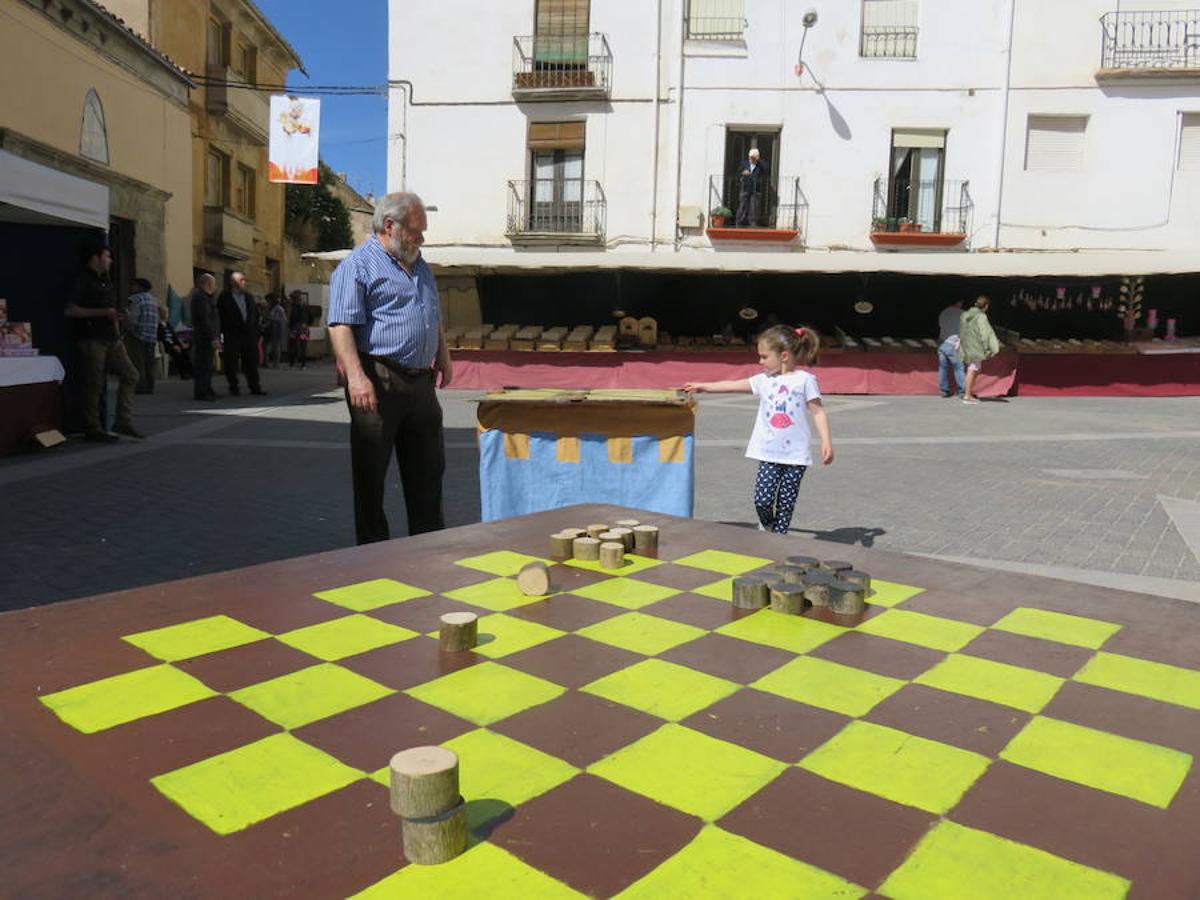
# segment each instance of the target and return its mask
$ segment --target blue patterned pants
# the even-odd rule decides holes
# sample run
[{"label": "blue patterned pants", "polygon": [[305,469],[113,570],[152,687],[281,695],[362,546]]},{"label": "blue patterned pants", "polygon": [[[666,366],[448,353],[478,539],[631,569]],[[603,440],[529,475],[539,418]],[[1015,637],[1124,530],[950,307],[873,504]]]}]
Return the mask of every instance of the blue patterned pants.
[{"label": "blue patterned pants", "polygon": [[755,485],[754,502],[759,520],[764,529],[778,533],[787,533],[792,518],[800,484],[806,470],[806,465],[790,465],[760,461]]}]

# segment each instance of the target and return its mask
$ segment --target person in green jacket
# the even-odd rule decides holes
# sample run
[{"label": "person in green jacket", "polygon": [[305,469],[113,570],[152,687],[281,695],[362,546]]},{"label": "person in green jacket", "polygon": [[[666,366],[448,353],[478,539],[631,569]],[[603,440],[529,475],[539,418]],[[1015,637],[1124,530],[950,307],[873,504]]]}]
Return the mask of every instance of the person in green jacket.
[{"label": "person in green jacket", "polygon": [[974,393],[974,386],[984,360],[999,353],[999,342],[986,314],[991,299],[981,294],[976,300],[974,305],[962,314],[960,322],[960,357],[967,370],[964,391],[963,402],[967,404],[975,404],[979,402]]}]

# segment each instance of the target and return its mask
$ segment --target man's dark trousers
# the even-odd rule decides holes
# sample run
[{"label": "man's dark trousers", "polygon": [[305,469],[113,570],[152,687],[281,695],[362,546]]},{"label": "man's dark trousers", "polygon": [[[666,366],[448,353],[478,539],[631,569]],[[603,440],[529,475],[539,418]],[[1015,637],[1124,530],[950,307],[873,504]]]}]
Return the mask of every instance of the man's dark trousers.
[{"label": "man's dark trousers", "polygon": [[223,353],[222,364],[231,394],[239,391],[238,379],[239,370],[243,373],[251,391],[256,392],[261,390],[258,368],[258,356],[257,339],[249,334],[234,338],[238,343],[227,343]]},{"label": "man's dark trousers", "polygon": [[195,399],[208,399],[212,394],[213,356],[214,349],[212,341],[204,338],[196,338],[193,342],[193,391]]},{"label": "man's dark trousers", "polygon": [[351,424],[351,446],[356,536],[358,545],[387,540],[390,536],[384,505],[387,471],[394,453],[398,463],[410,535],[443,529],[442,489],[445,461],[441,408],[436,396],[433,371],[402,369],[368,357],[362,357],[363,370],[374,386],[378,406],[377,413],[367,413],[350,404]]}]

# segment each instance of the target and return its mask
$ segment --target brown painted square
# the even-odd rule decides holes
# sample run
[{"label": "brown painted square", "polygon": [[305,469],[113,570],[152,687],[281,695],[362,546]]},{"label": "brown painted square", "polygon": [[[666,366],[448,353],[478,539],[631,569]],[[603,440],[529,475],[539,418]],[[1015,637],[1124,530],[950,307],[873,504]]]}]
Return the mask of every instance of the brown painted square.
[{"label": "brown painted square", "polygon": [[564,594],[511,610],[508,614],[564,631],[574,631],[626,612],[626,610],[613,605],[587,599],[569,594]]},{"label": "brown painted square", "polygon": [[700,671],[744,685],[756,680],[795,658],[795,654],[780,649],[759,645],[718,634],[709,634],[660,654],[658,658],[687,666]]},{"label": "brown painted square", "polygon": [[326,602],[308,594],[293,592],[274,594],[264,585],[263,593],[249,602],[231,604],[229,614],[243,623],[275,635],[347,615],[349,611],[342,607]]},{"label": "brown painted square", "polygon": [[721,580],[723,576],[719,573],[667,563],[641,571],[634,576],[629,576],[631,579],[686,591]]},{"label": "brown painted square", "polygon": [[435,594],[394,604],[365,613],[380,620],[425,634],[440,629],[440,615],[452,612],[472,612],[481,617],[490,614],[490,611]]},{"label": "brown painted square", "polygon": [[504,658],[505,665],[570,688],[579,687],[615,671],[644,660],[642,655],[575,635],[566,635]]},{"label": "brown painted square", "polygon": [[963,648],[962,653],[1043,672],[1061,677],[1069,678],[1093,656],[1092,650],[1006,632],[989,630],[980,635]]},{"label": "brown painted square", "polygon": [[214,690],[225,693],[285,675],[316,664],[322,660],[273,639],[269,639],[176,662],[175,666],[200,680]]},{"label": "brown painted square", "polygon": [[[904,610],[952,619],[985,626],[990,626],[1019,605],[1015,599],[1004,597],[964,593],[934,588],[912,597],[901,605]],[[1013,598],[1022,596],[1014,593]]]},{"label": "brown painted square", "polygon": [[607,897],[616,894],[674,855],[696,835],[702,825],[700,820],[654,802],[594,776],[583,774],[543,795],[520,806],[512,820],[497,829],[491,838],[492,842],[553,877],[590,896]]},{"label": "brown painted square", "polygon": [[582,768],[645,736],[663,725],[660,719],[616,703],[572,690],[554,700],[517,714],[491,726],[491,730],[511,737]]},{"label": "brown painted square", "polygon": [[1200,659],[1200,630],[1197,626],[1197,616],[1179,617],[1178,624],[1173,626],[1162,619],[1151,623],[1137,623],[1125,626],[1106,643],[1103,649],[1107,652],[1126,655],[1186,668],[1196,668]]},{"label": "brown painted square", "polygon": [[846,716],[751,689],[740,691],[685,719],[681,724],[714,737],[739,745],[790,764],[795,763],[839,732],[850,721]]},{"label": "brown painted square", "polygon": [[885,676],[907,680],[914,678],[931,668],[946,657],[942,652],[902,642],[851,631],[837,637],[807,654]]},{"label": "brown painted square", "polygon": [[1042,714],[1077,724],[1126,737],[1174,748],[1200,758],[1200,711],[1082,683],[1068,681],[1045,708]]},{"label": "brown painted square", "polygon": [[339,661],[339,665],[394,689],[403,690],[424,683],[483,661],[483,658],[472,652],[442,653],[437,640],[426,637],[418,637],[394,645],[379,648]]},{"label": "brown painted square", "polygon": [[899,865],[937,819],[934,815],[828,781],[812,773],[792,767],[719,821],[719,826],[802,861],[834,873],[868,888],[875,887]]},{"label": "brown painted square", "polygon": [[548,568],[551,591],[556,593],[563,592],[568,592],[577,588],[594,584],[614,577],[618,577],[599,571],[594,571],[566,565],[558,564]]},{"label": "brown painted square", "polygon": [[1029,722],[1030,714],[1013,708],[920,685],[910,684],[881,702],[864,717],[868,721],[986,755],[995,755]]},{"label": "brown painted square", "polygon": [[296,737],[328,753],[350,766],[370,773],[387,765],[394,754],[409,747],[440,744],[475,728],[471,723],[402,694],[395,694],[292,731]]},{"label": "brown painted square", "polygon": [[715,629],[735,621],[734,608],[731,603],[703,596],[698,594],[682,593],[642,608],[640,612],[710,630]]}]

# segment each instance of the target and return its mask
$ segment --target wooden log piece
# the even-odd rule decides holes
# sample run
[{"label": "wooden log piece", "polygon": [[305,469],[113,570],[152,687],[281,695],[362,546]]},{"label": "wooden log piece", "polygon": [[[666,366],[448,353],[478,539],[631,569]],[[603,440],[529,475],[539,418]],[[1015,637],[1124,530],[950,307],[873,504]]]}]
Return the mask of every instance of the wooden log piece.
[{"label": "wooden log piece", "polygon": [[554,558],[570,558],[573,554],[573,541],[578,535],[570,531],[556,533],[550,536],[550,556]]},{"label": "wooden log piece", "polygon": [[821,568],[825,570],[836,574],[853,569],[853,564],[844,561],[832,560],[826,560],[821,563]]},{"label": "wooden log piece", "polygon": [[476,614],[467,612],[453,612],[444,614],[440,618],[439,645],[441,650],[445,652],[461,652],[473,649],[477,645],[478,637],[478,618]]},{"label": "wooden log piece", "polygon": [[861,585],[838,579],[831,582],[827,587],[828,595],[828,606],[830,611],[843,615],[857,615],[865,611],[866,589]]},{"label": "wooden log piece", "polygon": [[808,570],[798,566],[787,564],[782,564],[774,568],[775,573],[787,583],[796,584],[800,584],[804,575]]},{"label": "wooden log piece", "polygon": [[627,552],[632,552],[634,548],[634,538],[632,529],[621,527],[614,527],[606,533],[613,535],[624,544]]},{"label": "wooden log piece", "polygon": [[443,814],[460,802],[459,773],[459,761],[456,753],[440,746],[419,746],[395,754],[390,760],[391,804],[392,811],[404,818],[426,818]]},{"label": "wooden log piece", "polygon": [[777,583],[770,588],[770,606],[773,611],[784,614],[799,615],[805,610],[805,586],[797,583]]},{"label": "wooden log piece", "polygon": [[616,527],[631,529],[631,530],[640,524],[640,520],[632,519],[620,519],[615,522]]},{"label": "wooden log piece", "polygon": [[531,562],[522,567],[516,578],[520,590],[527,596],[544,596],[550,593],[550,580],[546,564],[542,562]]},{"label": "wooden log piece", "polygon": [[602,568],[609,569],[619,569],[624,565],[625,547],[623,542],[615,540],[600,542],[599,547],[599,558]]},{"label": "wooden log piece", "polygon": [[795,556],[788,556],[785,561],[788,565],[798,566],[806,570],[817,568],[820,566],[820,560],[810,556],[797,555]]},{"label": "wooden log piece", "polygon": [[652,555],[658,552],[659,530],[657,526],[649,525],[638,525],[633,528],[634,548],[637,553],[643,555]]},{"label": "wooden log piece", "polygon": [[869,594],[871,589],[871,578],[869,574],[861,571],[852,569],[840,573],[838,577],[843,581],[847,581],[860,586]]},{"label": "wooden log piece", "polygon": [[558,533],[563,534],[570,534],[574,537],[578,537],[587,536],[587,532],[586,528],[576,527],[567,527],[560,530]]},{"label": "wooden log piece", "polygon": [[833,576],[827,572],[819,570],[813,570],[805,574],[803,582],[805,599],[809,601],[814,607],[828,607],[830,597],[829,589],[834,580]]},{"label": "wooden log piece", "polygon": [[465,804],[459,797],[459,802],[441,815],[422,818],[406,818],[402,820],[402,840],[404,856],[411,863],[419,865],[437,865],[455,858],[465,851],[467,843],[467,821]]},{"label": "wooden log piece", "polygon": [[583,537],[575,538],[573,542],[573,553],[574,559],[582,561],[597,561],[599,558],[599,550],[601,541],[596,538],[590,537]]},{"label": "wooden log piece", "polygon": [[758,609],[767,606],[770,601],[770,593],[767,581],[764,577],[755,575],[744,575],[733,578],[732,599],[733,606],[748,609]]},{"label": "wooden log piece", "polygon": [[589,524],[586,528],[587,536],[594,538],[599,538],[599,535],[609,530],[609,526],[605,524],[598,524]]}]

